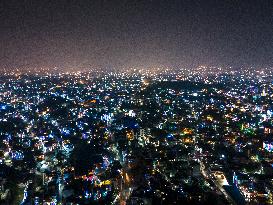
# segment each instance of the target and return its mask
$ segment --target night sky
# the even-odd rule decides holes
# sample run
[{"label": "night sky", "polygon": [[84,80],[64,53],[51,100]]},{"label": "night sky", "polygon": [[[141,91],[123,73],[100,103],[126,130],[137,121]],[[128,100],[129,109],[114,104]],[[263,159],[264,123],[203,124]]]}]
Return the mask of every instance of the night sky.
[{"label": "night sky", "polygon": [[50,1],[26,0],[0,0],[0,67],[12,69],[19,68],[59,67],[61,69],[79,69],[93,67],[104,69],[113,68],[117,69],[131,67],[137,68],[162,67],[169,67],[180,68],[200,65],[233,66],[271,66],[273,62],[273,5],[272,0],[163,0],[99,0],[78,0],[70,1],[54,0]]}]

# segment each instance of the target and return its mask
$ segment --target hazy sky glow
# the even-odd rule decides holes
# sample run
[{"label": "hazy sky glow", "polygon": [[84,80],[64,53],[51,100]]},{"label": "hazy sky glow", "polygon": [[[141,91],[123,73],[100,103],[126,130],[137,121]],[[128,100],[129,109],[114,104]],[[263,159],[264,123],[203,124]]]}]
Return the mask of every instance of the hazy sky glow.
[{"label": "hazy sky glow", "polygon": [[0,5],[0,66],[12,69],[16,67],[54,67],[67,68],[100,67],[104,70],[108,68],[170,66],[178,67],[204,64],[209,65],[244,65],[265,66],[272,65],[273,59],[273,7],[272,0],[160,0],[115,0],[63,1],[1,0]]}]

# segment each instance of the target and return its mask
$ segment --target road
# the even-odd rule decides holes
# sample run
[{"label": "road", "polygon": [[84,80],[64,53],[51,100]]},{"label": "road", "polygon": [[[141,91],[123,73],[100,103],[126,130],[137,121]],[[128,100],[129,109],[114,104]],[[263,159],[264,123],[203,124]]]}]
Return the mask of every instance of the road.
[{"label": "road", "polygon": [[218,190],[219,191],[223,194],[230,204],[234,205],[238,205],[237,204],[232,198],[219,183],[218,181],[213,178],[211,174],[209,174],[205,168],[204,162],[200,161],[200,170],[203,176],[207,179],[211,179],[215,186]]}]

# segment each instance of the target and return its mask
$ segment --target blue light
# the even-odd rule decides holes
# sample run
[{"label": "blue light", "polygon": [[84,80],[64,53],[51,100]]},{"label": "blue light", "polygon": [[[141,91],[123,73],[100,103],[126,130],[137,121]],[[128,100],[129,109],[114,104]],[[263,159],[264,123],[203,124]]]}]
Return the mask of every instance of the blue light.
[{"label": "blue light", "polygon": [[7,106],[6,105],[2,105],[0,108],[2,110],[6,110],[7,108]]},{"label": "blue light", "polygon": [[168,134],[167,137],[168,139],[172,139],[174,137],[173,134]]}]

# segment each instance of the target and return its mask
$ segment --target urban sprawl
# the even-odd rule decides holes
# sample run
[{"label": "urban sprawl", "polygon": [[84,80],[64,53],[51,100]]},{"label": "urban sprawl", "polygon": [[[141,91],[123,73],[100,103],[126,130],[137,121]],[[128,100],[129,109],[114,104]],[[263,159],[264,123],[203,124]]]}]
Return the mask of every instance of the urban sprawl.
[{"label": "urban sprawl", "polygon": [[273,204],[273,73],[272,68],[258,69],[253,68],[245,69],[220,68],[201,66],[195,69],[174,71],[167,69],[137,69],[119,72],[110,71],[68,72],[61,73],[46,71],[37,73],[29,72],[3,72],[0,78],[0,204],[42,205],[75,204],[167,205],[176,204]]}]

